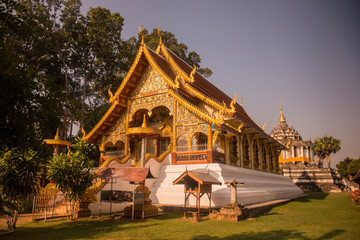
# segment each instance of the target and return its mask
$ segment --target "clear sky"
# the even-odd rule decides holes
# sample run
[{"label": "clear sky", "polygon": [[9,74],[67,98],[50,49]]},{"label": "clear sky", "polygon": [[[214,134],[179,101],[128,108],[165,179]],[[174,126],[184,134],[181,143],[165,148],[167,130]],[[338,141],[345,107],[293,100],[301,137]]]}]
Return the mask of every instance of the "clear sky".
[{"label": "clear sky", "polygon": [[150,31],[161,24],[161,29],[172,32],[178,40],[188,45],[188,50],[197,52],[202,58],[201,65],[212,69],[213,73],[209,80],[230,96],[235,92],[240,100],[243,96],[245,109],[260,126],[267,122],[266,132],[270,133],[273,125],[278,123],[280,101],[282,101],[285,117],[289,125],[292,120],[294,128],[302,135],[304,140],[314,139],[325,134],[341,139],[342,149],[332,157],[332,167],[346,157],[360,158],[360,0],[332,0],[249,0],[239,1],[183,0],[179,1],[163,0],[124,1],[120,0],[83,0],[83,13],[90,7],[102,6],[120,14],[125,20],[121,38],[125,39],[138,34],[138,26],[141,24]]}]

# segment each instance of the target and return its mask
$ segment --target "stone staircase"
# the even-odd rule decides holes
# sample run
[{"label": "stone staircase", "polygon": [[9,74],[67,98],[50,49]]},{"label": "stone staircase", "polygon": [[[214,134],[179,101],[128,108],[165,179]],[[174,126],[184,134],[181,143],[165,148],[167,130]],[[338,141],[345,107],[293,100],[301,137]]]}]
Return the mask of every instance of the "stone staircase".
[{"label": "stone staircase", "polygon": [[282,164],[281,169],[283,175],[291,178],[296,185],[300,187],[303,191],[307,192],[314,191],[331,192],[335,192],[350,191],[351,189],[350,184],[344,180],[341,176],[335,169],[327,168],[321,168],[314,164],[305,164],[300,162],[298,163],[286,163]]}]

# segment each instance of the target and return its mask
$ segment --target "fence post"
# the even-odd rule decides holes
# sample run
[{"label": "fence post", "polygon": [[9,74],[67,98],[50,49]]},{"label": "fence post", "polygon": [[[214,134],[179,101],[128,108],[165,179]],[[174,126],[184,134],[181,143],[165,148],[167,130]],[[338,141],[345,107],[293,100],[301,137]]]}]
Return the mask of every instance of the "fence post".
[{"label": "fence post", "polygon": [[35,208],[36,202],[36,195],[34,195],[33,200],[32,216],[32,222],[34,219]]},{"label": "fence post", "polygon": [[55,198],[55,194],[53,195],[52,204],[52,208],[51,217],[53,217],[54,210]]}]

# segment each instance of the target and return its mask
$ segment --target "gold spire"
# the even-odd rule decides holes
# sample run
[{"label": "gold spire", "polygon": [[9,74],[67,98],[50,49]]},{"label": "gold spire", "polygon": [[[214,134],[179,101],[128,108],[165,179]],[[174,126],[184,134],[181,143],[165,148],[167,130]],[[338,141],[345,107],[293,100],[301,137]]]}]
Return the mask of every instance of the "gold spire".
[{"label": "gold spire", "polygon": [[141,45],[145,44],[144,43],[144,37],[143,37],[141,28],[143,24],[142,24],[140,25],[139,26],[139,32],[142,38]]},{"label": "gold spire", "polygon": [[282,102],[281,104],[280,102],[280,116],[279,121],[281,121],[285,120],[285,118],[283,114]]},{"label": "gold spire", "polygon": [[162,40],[160,32],[160,29],[161,25],[159,25],[159,28],[158,26],[157,30],[159,37],[159,45],[163,44],[162,43]]},{"label": "gold spire", "polygon": [[59,128],[57,128],[57,131],[54,139],[56,140],[60,140],[59,133]]},{"label": "gold spire", "polygon": [[148,127],[147,126],[147,120],[146,122],[147,118],[146,120],[146,114],[144,114],[142,126],[144,128]]}]

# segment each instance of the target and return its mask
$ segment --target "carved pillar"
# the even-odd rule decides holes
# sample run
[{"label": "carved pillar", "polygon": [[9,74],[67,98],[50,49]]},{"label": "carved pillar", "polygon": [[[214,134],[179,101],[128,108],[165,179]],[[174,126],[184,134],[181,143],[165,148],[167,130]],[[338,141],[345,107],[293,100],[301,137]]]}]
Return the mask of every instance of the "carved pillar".
[{"label": "carved pillar", "polygon": [[[127,102],[127,108],[125,124],[125,133],[128,128],[129,124],[129,117],[130,107],[130,103],[131,103],[129,99]],[[125,136],[125,149],[124,154],[126,155],[130,154],[130,140],[128,136]]]},{"label": "carved pillar", "polygon": [[230,150],[229,143],[231,139],[230,137],[225,136],[224,144],[225,156],[225,161],[227,165],[230,165],[231,164],[230,155]]},{"label": "carved pillar", "polygon": [[212,131],[211,124],[208,124],[208,132],[207,137],[208,141],[207,139],[208,143],[208,150],[212,150],[213,149],[212,140]]},{"label": "carved pillar", "polygon": [[240,133],[237,137],[237,149],[238,167],[242,167],[242,149],[241,151],[242,141]]},{"label": "carved pillar", "polygon": [[172,143],[172,152],[176,152],[177,138],[176,139],[177,135],[177,126],[176,122],[177,124],[176,118],[177,120],[177,103],[175,99],[173,101],[173,110],[174,108],[173,115],[173,126]]},{"label": "carved pillar", "polygon": [[249,152],[250,164],[250,168],[253,169],[254,169],[254,147],[253,149],[254,142],[254,138],[253,140],[250,134],[250,141]]}]

